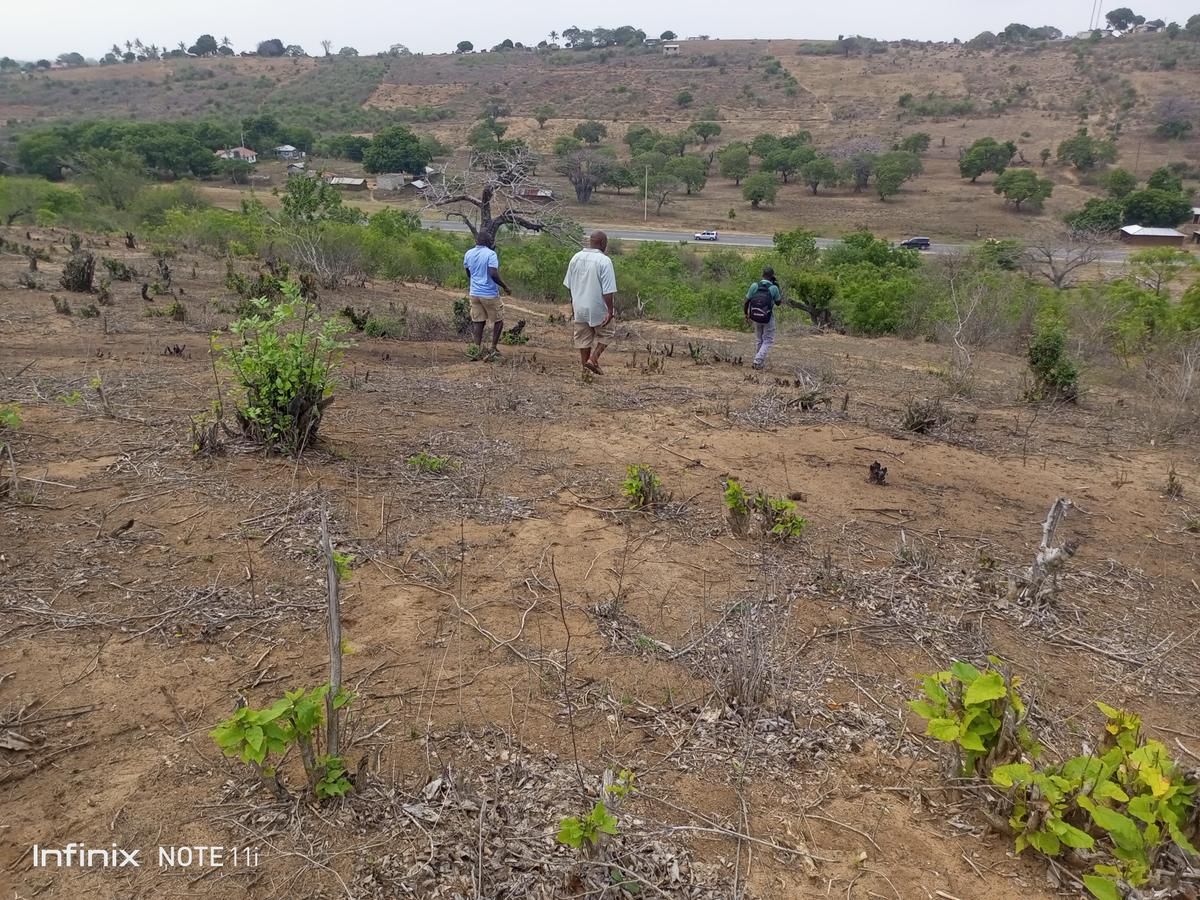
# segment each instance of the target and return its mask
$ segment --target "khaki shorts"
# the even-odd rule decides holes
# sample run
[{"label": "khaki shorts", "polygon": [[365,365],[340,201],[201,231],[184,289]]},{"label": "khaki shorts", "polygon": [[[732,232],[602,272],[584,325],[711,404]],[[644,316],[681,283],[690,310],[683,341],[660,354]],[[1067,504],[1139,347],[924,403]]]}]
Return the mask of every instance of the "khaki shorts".
[{"label": "khaki shorts", "polygon": [[471,321],[477,323],[486,322],[489,318],[493,323],[502,321],[504,305],[500,297],[493,297],[485,298],[470,296],[470,305]]},{"label": "khaki shorts", "polygon": [[607,326],[591,326],[586,323],[575,321],[573,325],[573,339],[575,349],[588,349],[599,344],[607,346],[615,339],[615,329],[611,320]]}]

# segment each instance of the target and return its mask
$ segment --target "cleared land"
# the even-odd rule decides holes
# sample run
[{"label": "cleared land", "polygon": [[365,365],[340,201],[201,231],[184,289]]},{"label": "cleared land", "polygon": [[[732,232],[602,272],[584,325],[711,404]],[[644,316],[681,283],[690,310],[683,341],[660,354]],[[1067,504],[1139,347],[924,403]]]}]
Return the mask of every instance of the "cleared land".
[{"label": "cleared land", "polygon": [[[185,254],[170,261],[186,322],[151,315],[135,284],[120,282],[96,319],[55,313],[48,291],[14,287],[25,258],[0,254],[0,385],[26,421],[11,439],[18,480],[0,506],[0,725],[29,739],[28,749],[0,749],[0,885],[21,895],[53,898],[154,896],[573,897],[569,854],[553,844],[559,816],[579,810],[573,743],[590,786],[609,764],[640,773],[617,844],[655,897],[990,897],[1055,897],[1042,862],[1013,857],[1010,838],[990,834],[972,805],[947,792],[934,747],[905,708],[915,674],[996,652],[1025,677],[1051,750],[1068,754],[1099,727],[1095,698],[1136,711],[1179,756],[1198,753],[1197,534],[1199,460],[1194,443],[1150,444],[1164,412],[1098,371],[1080,405],[1037,408],[1020,402],[1022,360],[981,352],[973,400],[947,401],[948,424],[931,436],[898,428],[908,400],[944,395],[942,349],[926,344],[812,334],[790,316],[766,373],[711,358],[746,355],[746,337],[638,321],[625,323],[603,378],[581,383],[565,326],[545,324],[552,307],[514,301],[508,318],[526,318],[531,340],[492,365],[467,361],[449,327],[450,293],[386,283],[322,297],[324,307],[406,312],[411,341],[357,339],[317,446],[295,462],[231,441],[216,456],[193,455],[188,422],[215,398],[207,336],[230,320],[224,260]],[[355,557],[343,598],[347,682],[359,693],[349,761],[363,772],[360,794],[321,812],[270,803],[243,767],[222,758],[206,732],[243,697],[254,706],[324,678],[324,565],[316,551],[322,504],[328,504],[337,549]],[[72,840],[144,848],[180,843],[260,846],[261,862],[245,870],[32,870],[28,847]],[[1076,501],[1064,534],[1080,542],[1054,605],[1036,611],[1010,601],[1005,576],[1030,562],[1049,503],[1061,495]],[[720,493],[724,476],[796,501],[810,524],[801,541],[784,547],[731,534]],[[673,498],[656,512],[628,512],[619,485],[631,463],[652,465]],[[753,708],[730,701],[739,665],[750,658],[762,664],[769,691]],[[51,253],[36,278],[55,286],[69,235],[35,228],[28,239]],[[152,271],[151,255],[91,237],[94,251]],[[419,471],[405,460],[423,450],[454,461],[441,475]],[[888,466],[887,487],[866,482],[871,461]],[[1171,468],[1183,485],[1182,499],[1164,493]],[[831,404],[803,408],[814,384]],[[647,345],[674,353],[649,367]],[[92,298],[54,291],[78,309]]]}]

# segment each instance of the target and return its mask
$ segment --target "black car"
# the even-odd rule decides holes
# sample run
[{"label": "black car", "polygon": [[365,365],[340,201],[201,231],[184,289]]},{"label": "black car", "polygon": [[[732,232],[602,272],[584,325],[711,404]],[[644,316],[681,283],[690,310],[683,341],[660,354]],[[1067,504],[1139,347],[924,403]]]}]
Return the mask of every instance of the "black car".
[{"label": "black car", "polygon": [[926,251],[930,249],[931,245],[931,240],[927,237],[920,236],[916,237],[912,237],[898,244],[902,248]]}]

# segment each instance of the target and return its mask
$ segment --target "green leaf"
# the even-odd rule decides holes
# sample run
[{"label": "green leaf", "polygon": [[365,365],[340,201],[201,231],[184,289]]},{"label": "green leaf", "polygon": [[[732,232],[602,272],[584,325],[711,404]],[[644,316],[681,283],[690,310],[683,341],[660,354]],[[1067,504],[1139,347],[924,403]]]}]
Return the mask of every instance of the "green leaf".
[{"label": "green leaf", "polygon": [[989,671],[973,681],[967,689],[963,702],[968,705],[974,705],[1005,697],[1008,692],[1003,677],[999,672]]},{"label": "green leaf", "polygon": [[1051,819],[1048,824],[1055,834],[1061,839],[1062,843],[1070,847],[1080,849],[1089,849],[1093,847],[1095,842],[1091,835],[1059,819]]},{"label": "green leaf", "polygon": [[959,738],[959,743],[964,749],[983,753],[987,753],[987,748],[982,741],[979,735],[972,731],[966,731]]},{"label": "green leaf", "polygon": [[263,743],[264,737],[263,729],[256,724],[247,728],[245,734],[246,743],[257,752],[261,749]]},{"label": "green leaf", "polygon": [[955,661],[950,668],[951,673],[961,682],[969,685],[979,678],[981,674],[977,668],[970,664],[962,661]]},{"label": "green leaf", "polygon": [[908,703],[909,708],[915,713],[923,718],[928,719],[936,718],[939,712],[930,704],[924,701],[919,700],[915,700]]},{"label": "green leaf", "polygon": [[1032,774],[1032,766],[1022,763],[1015,763],[996,767],[992,772],[993,783],[1003,787],[1011,787],[1018,783],[1028,783]]},{"label": "green leaf", "polygon": [[1118,848],[1132,852],[1141,851],[1144,845],[1141,833],[1132,819],[1107,807],[1096,805],[1085,797],[1079,797],[1079,805],[1089,811],[1096,825],[1108,832]]},{"label": "green leaf", "polygon": [[958,722],[954,720],[945,718],[935,718],[928,722],[925,734],[936,739],[947,742],[956,740],[960,734],[960,726]]},{"label": "green leaf", "polygon": [[[1149,825],[1154,823],[1157,818],[1154,799],[1147,795],[1139,795],[1128,801],[1127,811],[1130,815]],[[1096,797],[1101,796],[1097,790]]]},{"label": "green leaf", "polygon": [[932,702],[944,707],[948,701],[948,697],[946,692],[937,678],[930,676],[924,679],[923,688],[926,695]]},{"label": "green leaf", "polygon": [[1107,878],[1095,875],[1084,875],[1083,880],[1086,887],[1096,900],[1122,900],[1121,894],[1115,883]]},{"label": "green leaf", "polygon": [[560,819],[560,828],[557,835],[557,840],[564,845],[577,849],[581,848],[584,840],[584,833],[582,824],[578,817],[571,816]]},{"label": "green leaf", "polygon": [[1099,701],[1095,701],[1095,704],[1100,711],[1107,717],[1114,720],[1122,718],[1122,714],[1118,710]]},{"label": "green leaf", "polygon": [[[1093,795],[1098,799],[1104,799],[1113,800],[1123,803],[1129,803],[1130,799],[1127,793],[1115,783],[1109,780],[1101,780],[1096,786]],[[1130,812],[1134,815],[1132,803],[1130,807]]]},{"label": "green leaf", "polygon": [[1039,851],[1048,856],[1057,856],[1061,851],[1061,843],[1057,835],[1051,832],[1033,832],[1028,835],[1029,844]]},{"label": "green leaf", "polygon": [[1195,856],[1200,854],[1200,853],[1188,840],[1176,824],[1172,823],[1166,823],[1173,842],[1187,853]]}]

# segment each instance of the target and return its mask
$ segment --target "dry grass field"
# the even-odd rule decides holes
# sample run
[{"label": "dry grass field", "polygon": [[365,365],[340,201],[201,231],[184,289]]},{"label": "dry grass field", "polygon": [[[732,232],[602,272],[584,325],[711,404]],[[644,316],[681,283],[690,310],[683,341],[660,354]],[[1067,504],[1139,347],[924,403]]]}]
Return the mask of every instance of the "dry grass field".
[{"label": "dry grass field", "polygon": [[[216,453],[194,454],[188,422],[216,399],[208,336],[230,320],[224,260],[184,254],[171,261],[182,322],[154,315],[170,298],[144,303],[135,284],[115,282],[113,304],[81,318],[91,298],[55,290],[68,234],[34,229],[27,239],[49,252],[36,290],[15,286],[24,258],[0,255],[0,395],[22,407],[0,517],[0,734],[17,733],[28,745],[0,751],[0,891],[14,897],[575,897],[595,888],[586,865],[553,841],[560,817],[579,810],[579,775],[594,793],[605,766],[639,774],[613,845],[642,897],[1048,898],[1059,894],[1043,861],[1016,857],[969,800],[946,787],[935,746],[905,707],[919,674],[994,652],[1023,676],[1050,753],[1070,754],[1101,726],[1094,699],[1136,711],[1183,762],[1200,755],[1197,567],[1200,466],[1195,443],[1154,441],[1164,410],[1149,409],[1118,372],[1091,372],[1080,404],[1043,408],[1020,402],[1022,360],[980,352],[973,398],[946,401],[946,422],[926,436],[899,427],[908,402],[943,395],[944,350],[929,344],[814,334],[789,317],[765,373],[726,361],[748,353],[745,336],[626,321],[601,378],[581,382],[565,325],[546,324],[552,307],[514,300],[508,317],[526,319],[531,340],[493,363],[469,362],[448,324],[452,295],[425,287],[377,283],[320,298],[327,315],[344,306],[406,315],[410,340],[356,339],[317,444],[299,460],[267,455],[228,436]],[[206,732],[244,701],[256,706],[325,678],[324,563],[317,549],[322,508],[328,509],[335,548],[354,557],[342,597],[346,682],[356,693],[348,758],[360,779],[355,796],[323,807],[272,803],[243,766],[222,757]],[[189,844],[259,847],[254,866],[104,871],[33,869],[29,849],[74,841],[139,848]],[[1034,609],[1011,601],[1005,579],[1031,562],[1048,507],[1060,495],[1075,501],[1063,533],[1078,544],[1054,603]],[[789,545],[738,536],[726,522],[722,478],[794,499],[809,528]],[[652,511],[629,511],[620,487],[628,464],[651,465],[671,497]],[[151,256],[93,236],[92,250],[146,270]],[[423,471],[407,461],[422,451],[450,459],[442,472]],[[763,680],[754,702],[738,701],[748,670]],[[800,401],[815,384],[831,403],[810,408]],[[888,466],[886,486],[867,483],[873,461]],[[51,291],[76,313],[55,312]],[[1183,495],[1166,494],[1172,470]]]}]

